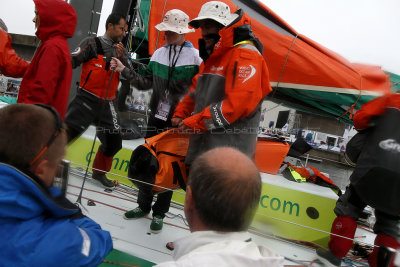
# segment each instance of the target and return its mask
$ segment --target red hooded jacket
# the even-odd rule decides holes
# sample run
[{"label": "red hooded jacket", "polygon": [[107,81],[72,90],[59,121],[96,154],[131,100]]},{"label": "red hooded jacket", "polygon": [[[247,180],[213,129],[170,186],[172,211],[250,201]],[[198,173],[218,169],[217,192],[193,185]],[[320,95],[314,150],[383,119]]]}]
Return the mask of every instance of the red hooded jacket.
[{"label": "red hooded jacket", "polygon": [[24,60],[19,57],[18,56],[15,51],[11,46],[11,38],[9,34],[4,31],[0,29],[0,72],[7,76],[18,78],[23,76],[29,64]]},{"label": "red hooded jacket", "polygon": [[39,15],[40,23],[35,35],[41,40],[41,44],[36,53],[23,78],[19,92],[18,103],[41,103],[50,105],[56,108],[62,118],[65,117],[72,75],[72,69],[70,53],[67,39],[72,37],[74,33],[77,21],[77,17],[73,7],[64,1],[60,0],[34,0]]}]

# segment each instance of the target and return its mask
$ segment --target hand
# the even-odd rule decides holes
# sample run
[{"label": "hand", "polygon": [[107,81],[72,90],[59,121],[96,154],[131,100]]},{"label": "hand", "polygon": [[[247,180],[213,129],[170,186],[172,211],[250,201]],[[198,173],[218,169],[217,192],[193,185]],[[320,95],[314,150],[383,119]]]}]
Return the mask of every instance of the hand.
[{"label": "hand", "polygon": [[183,119],[181,118],[175,117],[171,119],[171,122],[172,126],[179,126],[180,122],[181,123]]},{"label": "hand", "polygon": [[183,123],[183,119],[179,124],[178,129],[179,131],[184,133],[189,134],[193,132],[191,128],[187,126]]},{"label": "hand", "polygon": [[120,41],[118,44],[114,44],[114,48],[115,48],[117,52],[118,58],[121,58],[123,55],[123,50],[124,48],[122,43]]},{"label": "hand", "polygon": [[112,57],[112,59],[110,63],[110,65],[111,69],[117,72],[121,73],[125,67],[120,60],[114,57]]}]

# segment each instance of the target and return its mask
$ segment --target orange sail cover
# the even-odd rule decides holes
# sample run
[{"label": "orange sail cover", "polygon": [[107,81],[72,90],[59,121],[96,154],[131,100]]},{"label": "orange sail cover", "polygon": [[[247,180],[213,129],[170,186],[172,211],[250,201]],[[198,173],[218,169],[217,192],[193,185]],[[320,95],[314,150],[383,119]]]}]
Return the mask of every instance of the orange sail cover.
[{"label": "orange sail cover", "polygon": [[[305,110],[318,109],[324,115],[330,115],[340,117],[347,122],[351,122],[350,114],[364,103],[377,96],[390,92],[389,76],[378,66],[352,63],[339,55],[297,32],[270,9],[256,0],[220,0],[230,6],[232,12],[240,8],[252,18],[251,24],[256,37],[260,39],[264,46],[264,57],[269,68],[271,85],[275,90],[270,95],[272,99],[296,103]],[[153,27],[162,21],[164,14],[171,9],[179,9],[188,14],[191,19],[197,17],[200,8],[207,0],[151,0],[148,32],[149,50],[150,55],[158,48],[165,44],[163,32],[159,32]],[[187,34],[186,39],[192,42],[194,46],[198,47],[198,39],[201,38],[200,29],[195,32]]]}]

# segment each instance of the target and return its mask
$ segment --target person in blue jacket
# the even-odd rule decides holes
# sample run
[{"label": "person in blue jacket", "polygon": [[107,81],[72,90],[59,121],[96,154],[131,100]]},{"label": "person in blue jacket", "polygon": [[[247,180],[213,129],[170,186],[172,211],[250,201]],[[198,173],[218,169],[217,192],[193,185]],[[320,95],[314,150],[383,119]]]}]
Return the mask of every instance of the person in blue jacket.
[{"label": "person in blue jacket", "polygon": [[0,109],[0,238],[0,266],[97,266],[112,249],[112,240],[109,232],[102,230],[98,224],[82,214],[79,208],[66,199],[59,189],[52,185],[59,165],[64,155],[67,139],[62,121],[55,109],[45,105],[13,104]]}]

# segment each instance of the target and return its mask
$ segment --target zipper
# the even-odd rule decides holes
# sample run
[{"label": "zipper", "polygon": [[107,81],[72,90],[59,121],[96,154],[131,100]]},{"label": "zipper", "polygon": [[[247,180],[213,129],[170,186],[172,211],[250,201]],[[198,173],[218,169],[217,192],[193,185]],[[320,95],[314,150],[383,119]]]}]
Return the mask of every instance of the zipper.
[{"label": "zipper", "polygon": [[235,86],[235,80],[237,72],[237,67],[238,63],[239,62],[235,61],[233,73],[232,88]]}]

